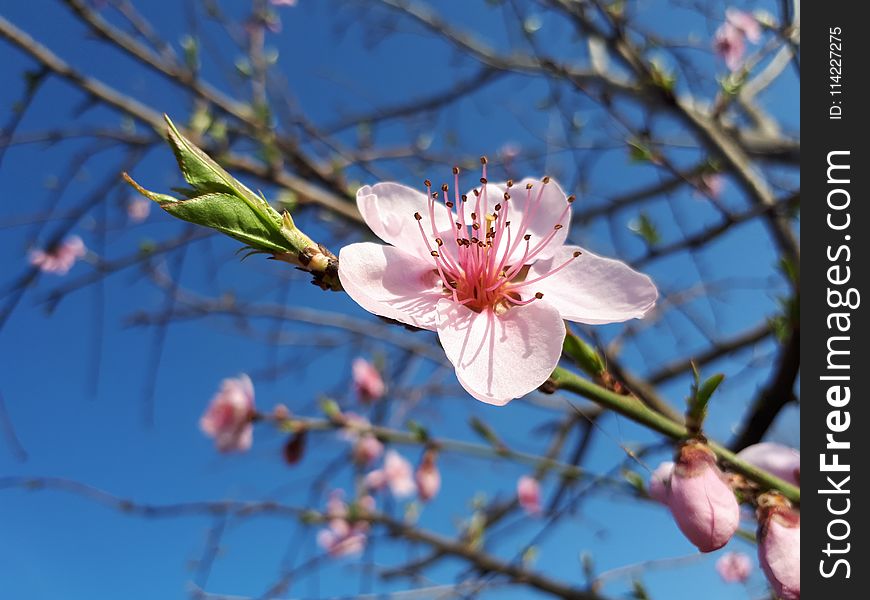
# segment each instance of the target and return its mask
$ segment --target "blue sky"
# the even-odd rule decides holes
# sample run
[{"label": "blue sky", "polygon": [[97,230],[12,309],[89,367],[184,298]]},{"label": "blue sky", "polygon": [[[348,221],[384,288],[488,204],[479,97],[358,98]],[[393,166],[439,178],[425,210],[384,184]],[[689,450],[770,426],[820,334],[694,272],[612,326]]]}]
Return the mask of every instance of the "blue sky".
[{"label": "blue sky", "polygon": [[[221,379],[244,371],[253,374],[261,409],[282,402],[298,413],[316,415],[318,395],[327,393],[348,404],[349,359],[358,354],[384,357],[394,373],[396,349],[378,339],[305,350],[291,345],[275,349],[223,317],[177,322],[167,329],[156,381],[150,368],[158,330],[130,324],[132,314],[164,308],[163,295],[135,267],[68,296],[49,314],[44,300],[53,289],[86,276],[92,267],[81,263],[64,279],[43,277],[29,290],[0,334],[0,392],[29,459],[23,462],[0,448],[0,476],[53,476],[73,479],[143,503],[162,504],[209,499],[274,499],[297,505],[310,501],[309,484],[347,448],[330,433],[312,436],[304,462],[291,470],[280,461],[281,435],[258,427],[254,449],[245,456],[218,457],[196,422]],[[85,499],[60,492],[0,491],[0,576],[7,597],[32,599],[185,598],[214,520],[204,516],[154,520],[125,516]],[[293,90],[291,102],[320,124],[391,101],[416,97],[473,71],[440,43],[409,29],[384,38],[373,23],[337,2],[300,0],[298,8],[282,10],[283,32],[268,39],[280,54],[279,69]],[[747,588],[722,584],[712,568],[716,556],[696,556],[663,509],[600,491],[545,538],[536,561],[544,571],[568,582],[583,583],[579,554],[591,553],[598,573],[640,561],[687,557],[681,564],[649,569],[642,576],[654,599],[686,600],[702,589],[710,600],[759,597],[765,586],[757,570]],[[327,310],[365,320],[373,319],[343,295],[321,293],[285,265],[254,257],[240,264],[235,241],[211,237],[168,259],[185,288],[208,297],[231,291],[242,299]],[[520,77],[490,85],[444,112],[430,129],[434,147],[448,153],[453,139],[462,153],[490,153],[509,141],[536,150],[556,118],[554,110],[539,106],[547,87]],[[64,220],[17,226],[18,217],[41,214],[52,206],[54,187],[77,152],[93,152],[86,141],[11,148],[0,167],[0,240],[3,288],[26,270],[26,249],[51,237]],[[720,335],[734,334],[775,311],[776,296],[784,289],[774,272],[775,255],[762,226],[750,223],[721,240],[698,260],[704,270],[733,285],[712,310],[703,299],[692,305],[697,315]],[[2,14],[75,65],[183,121],[190,108],[173,87],[86,35],[59,3],[37,12],[30,3],[3,3]],[[263,518],[228,524],[207,587],[211,592],[258,597],[288,564],[297,566],[317,551],[313,531],[284,520]],[[441,379],[452,387],[437,403],[425,399],[407,413],[439,436],[474,440],[467,422],[473,415],[487,421],[512,448],[541,453],[545,442],[534,430],[557,414],[520,401],[498,410],[465,396],[449,374]],[[445,535],[454,534],[476,494],[507,497],[524,467],[447,454],[440,458],[445,487],[438,501],[425,509],[420,525]],[[125,256],[144,243],[178,236],[186,228],[155,209],[146,224],[129,226],[123,209],[130,192],[115,190],[73,228],[89,246],[111,257]],[[624,148],[598,153],[580,178],[569,154],[550,152],[545,167],[564,181],[584,180],[589,204],[659,177],[653,169],[628,163]],[[708,418],[712,437],[726,439],[767,372],[746,363],[774,349],[770,341],[714,367],[729,376]],[[87,108],[66,83],[50,80],[27,113],[19,131],[118,124],[119,116],[103,108]],[[678,351],[702,347],[703,339],[678,317],[651,327],[624,354],[628,366],[642,373],[666,362]],[[351,596],[367,589],[369,577],[355,561],[339,561],[301,576],[288,597]],[[667,240],[715,221],[715,213],[686,189],[648,209]],[[619,462],[624,446],[656,442],[657,438],[621,418],[605,418],[589,452],[588,467],[602,471]],[[61,215],[86,201],[96,185],[121,168],[123,156],[111,150],[93,154],[53,209]],[[629,258],[643,255],[643,244],[625,227],[637,213],[625,211],[614,239],[606,225],[578,229],[571,238],[598,252]],[[501,48],[506,44],[500,15],[486,3],[444,2],[443,13]],[[703,41],[715,26],[653,1],[641,5],[644,23],[672,35],[691,29]],[[134,168],[135,178],[152,189],[164,190],[181,182],[168,149],[160,146]],[[664,291],[686,288],[699,280],[697,264],[683,255],[644,267]],[[509,559],[536,534],[541,523],[510,518],[493,533],[490,552]],[[182,4],[163,0],[142,3],[141,9],[177,47],[188,21]],[[788,72],[762,99],[790,129],[798,129],[797,80]],[[5,46],[0,107],[9,107],[23,92],[22,71],[33,65]],[[569,33],[545,17],[541,31],[559,54],[569,56],[576,46]],[[371,555],[379,566],[401,562],[408,549],[376,538]],[[449,177],[449,163],[441,173],[416,173],[386,162],[381,168],[406,184]],[[776,427],[771,437],[799,447],[796,413],[790,412]],[[379,143],[407,143],[412,128],[396,123],[377,133]],[[435,583],[453,583],[463,568],[454,561],[426,572]],[[698,63],[710,79],[703,89],[714,90],[716,65],[709,53],[696,50]],[[661,391],[677,405],[688,391],[686,378],[664,385]],[[577,116],[596,127],[601,109],[578,99]],[[336,335],[334,331],[285,324],[284,335]],[[729,181],[723,199],[731,207],[746,206],[739,190]],[[533,598],[526,589],[489,591],[489,598]],[[145,393],[154,384],[153,425],[143,418]],[[234,88],[208,59],[204,71],[228,91]],[[631,580],[621,577],[604,589],[613,596],[625,592]],[[336,471],[333,485],[350,487],[352,472],[346,467]],[[437,367],[423,362],[409,383],[420,382]],[[403,407],[394,405],[386,423],[402,427]],[[313,215],[301,221],[315,236],[324,233]],[[259,321],[256,333],[274,333],[274,325]],[[221,53],[230,64],[236,53],[221,45]],[[395,580],[382,589],[403,589],[407,582]],[[745,543],[733,540],[733,548],[753,553]],[[333,248],[360,235],[349,232]],[[263,374],[279,364],[277,379]],[[418,449],[402,449],[415,462]],[[372,174],[352,174],[368,184]],[[242,3],[226,3],[240,15]],[[648,459],[652,468],[666,452]]]}]

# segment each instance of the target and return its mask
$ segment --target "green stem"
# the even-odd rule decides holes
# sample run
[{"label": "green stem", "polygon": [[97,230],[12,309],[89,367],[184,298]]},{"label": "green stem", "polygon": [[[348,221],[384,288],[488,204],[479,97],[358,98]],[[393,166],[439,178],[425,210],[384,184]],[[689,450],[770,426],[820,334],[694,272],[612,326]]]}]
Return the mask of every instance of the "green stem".
[{"label": "green stem", "polygon": [[[690,435],[686,427],[649,408],[635,397],[617,394],[558,366],[551,376],[550,381],[557,388],[575,393],[664,435],[675,440],[684,439]],[[756,482],[765,489],[776,490],[796,504],[800,504],[800,489],[781,479],[738,458],[733,452],[714,442],[710,442],[709,446],[719,458],[729,463],[733,470]]]}]

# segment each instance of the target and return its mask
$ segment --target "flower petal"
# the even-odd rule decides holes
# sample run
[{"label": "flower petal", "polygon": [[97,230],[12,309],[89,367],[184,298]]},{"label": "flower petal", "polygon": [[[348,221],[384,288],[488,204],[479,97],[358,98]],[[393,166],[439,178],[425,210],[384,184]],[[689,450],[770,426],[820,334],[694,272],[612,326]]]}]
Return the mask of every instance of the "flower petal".
[{"label": "flower petal", "polygon": [[[357,191],[357,206],[367,225],[382,240],[411,254],[428,259],[430,253],[419,230],[420,226],[414,216],[418,211],[422,218],[421,223],[426,234],[431,238],[437,237],[432,233],[427,198],[424,193],[400,184],[389,182],[384,182],[369,186],[364,186]],[[435,206],[435,221],[439,234],[452,229],[453,225],[444,206]],[[434,243],[430,238],[430,245]]]},{"label": "flower petal", "polygon": [[503,405],[534,390],[546,381],[558,363],[565,334],[564,324],[557,310],[541,302],[534,302],[525,306],[517,306],[498,316],[488,309],[479,313],[444,298],[437,305],[439,338],[448,358],[454,366],[460,383],[474,398],[490,404]]},{"label": "flower petal", "polygon": [[532,265],[527,280],[542,276],[570,259],[575,251],[582,251],[581,255],[570,262],[564,268],[536,283],[524,288],[524,293],[530,297],[536,292],[544,293],[543,301],[557,309],[564,319],[589,324],[601,324],[619,322],[642,317],[653,307],[658,296],[657,289],[649,277],[635,271],[620,261],[599,256],[575,246],[564,246],[558,249],[551,260],[539,261]]},{"label": "flower petal", "polygon": [[339,278],[344,289],[358,304],[372,313],[418,327],[435,330],[436,303],[443,298],[437,276],[433,271],[434,264],[390,246],[366,242],[348,245],[341,249],[339,257]]}]

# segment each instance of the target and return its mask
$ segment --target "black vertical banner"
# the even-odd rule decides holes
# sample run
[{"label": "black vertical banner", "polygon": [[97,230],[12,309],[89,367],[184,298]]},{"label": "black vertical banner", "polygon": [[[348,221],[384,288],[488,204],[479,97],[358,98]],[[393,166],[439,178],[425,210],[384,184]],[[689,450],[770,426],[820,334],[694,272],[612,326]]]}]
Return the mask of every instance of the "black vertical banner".
[{"label": "black vertical banner", "polygon": [[870,156],[865,112],[870,110],[870,97],[865,80],[870,61],[870,31],[862,18],[866,3],[843,0],[803,3],[801,19],[801,124],[802,134],[801,183],[803,191],[801,206],[801,424],[802,468],[801,473],[802,585],[804,598],[858,599],[870,597],[870,580],[867,490],[870,486],[870,421],[866,384],[870,379],[870,334],[864,301],[870,301],[866,283],[870,260],[867,238],[870,233],[870,185]]}]

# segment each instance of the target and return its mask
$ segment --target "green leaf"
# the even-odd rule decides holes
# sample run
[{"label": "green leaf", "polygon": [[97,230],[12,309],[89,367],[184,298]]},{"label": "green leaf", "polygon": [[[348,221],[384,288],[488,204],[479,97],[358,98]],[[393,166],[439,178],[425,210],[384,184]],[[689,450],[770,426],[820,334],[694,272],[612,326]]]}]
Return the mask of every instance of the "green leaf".
[{"label": "green leaf", "polygon": [[646,213],[640,213],[637,218],[632,221],[629,225],[630,230],[646,242],[649,246],[653,246],[659,243],[661,239],[660,234],[656,225]]},{"label": "green leaf", "polygon": [[719,373],[712,376],[707,379],[702,383],[700,381],[700,375],[695,368],[695,384],[693,384],[693,393],[690,399],[687,414],[687,426],[689,430],[695,433],[700,433],[707,411],[707,407],[713,394],[725,378],[724,374]]}]

